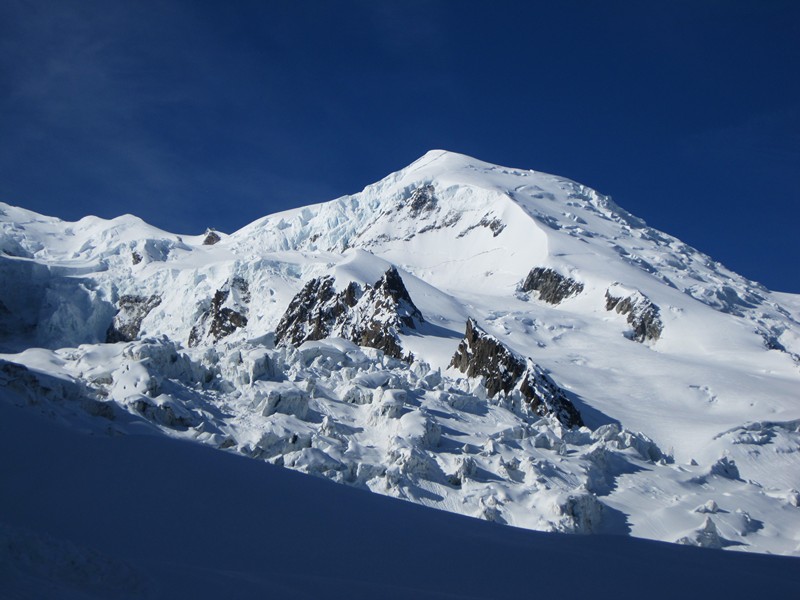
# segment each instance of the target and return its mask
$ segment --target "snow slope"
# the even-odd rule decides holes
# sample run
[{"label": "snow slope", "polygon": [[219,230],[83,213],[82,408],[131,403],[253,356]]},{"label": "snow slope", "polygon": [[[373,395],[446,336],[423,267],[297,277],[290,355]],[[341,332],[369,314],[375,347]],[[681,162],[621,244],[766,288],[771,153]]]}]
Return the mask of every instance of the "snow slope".
[{"label": "snow slope", "polygon": [[[593,190],[557,176],[496,166],[454,153],[432,150],[413,164],[349,197],[265,217],[228,236],[181,236],[160,231],[129,215],[106,222],[91,216],[71,224],[6,205],[0,206],[0,272],[5,283],[0,295],[0,385],[6,402],[46,413],[96,435],[129,436],[143,429],[264,460],[359,488],[482,519],[543,531],[622,534],[686,544],[793,555],[800,551],[800,298],[768,291],[667,234],[655,230]],[[490,338],[549,377],[580,414],[586,427],[570,430],[552,414],[536,413],[520,386],[492,395],[491,377],[469,377],[451,365],[469,318]],[[320,331],[321,317],[342,323],[329,330],[352,339],[329,338],[288,345],[274,334],[292,301],[312,279],[333,276],[332,297],[298,297],[296,319],[310,319],[298,331]],[[394,266],[420,317],[409,327],[395,317],[396,303],[375,285]],[[376,341],[376,326],[402,347],[406,361],[394,358]]]},{"label": "snow slope", "polygon": [[725,553],[612,536],[580,537],[538,533],[505,527],[395,501],[214,450],[143,433],[117,437],[83,434],[3,402],[0,406],[0,453],[15,457],[0,472],[0,515],[0,597],[5,599],[174,598],[421,598],[494,598],[535,594],[573,598],[603,595],[632,596],[633,589],[652,598],[699,597],[792,597],[800,583],[797,559]]}]

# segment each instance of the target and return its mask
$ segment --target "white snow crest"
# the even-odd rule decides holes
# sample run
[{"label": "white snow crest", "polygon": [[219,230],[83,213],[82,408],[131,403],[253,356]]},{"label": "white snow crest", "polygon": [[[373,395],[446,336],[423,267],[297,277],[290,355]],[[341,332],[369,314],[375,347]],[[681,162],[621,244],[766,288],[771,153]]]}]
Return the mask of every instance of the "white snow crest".
[{"label": "white snow crest", "polygon": [[[165,435],[264,460],[333,481],[488,520],[531,529],[577,533],[617,533],[707,547],[796,555],[800,533],[800,436],[797,391],[800,387],[800,299],[790,294],[775,294],[731,271],[673,237],[653,229],[594,190],[555,175],[493,165],[454,153],[435,151],[351,196],[266,217],[232,234],[178,235],[158,230],[129,215],[110,220],[88,217],[72,224],[4,204],[0,212],[0,388],[3,400],[97,435]],[[496,347],[479,352],[465,343],[462,364],[504,356],[519,358],[520,374],[511,360],[499,368],[451,369],[469,318]]]}]

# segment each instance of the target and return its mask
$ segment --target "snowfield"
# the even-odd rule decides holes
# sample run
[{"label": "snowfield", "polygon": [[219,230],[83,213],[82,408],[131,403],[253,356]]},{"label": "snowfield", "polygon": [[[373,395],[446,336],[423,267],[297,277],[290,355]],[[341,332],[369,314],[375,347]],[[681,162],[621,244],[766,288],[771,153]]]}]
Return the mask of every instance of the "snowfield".
[{"label": "snowfield", "polygon": [[570,598],[601,597],[700,598],[794,597],[800,581],[796,558],[714,551],[618,536],[570,536],[527,531],[437,511],[339,485],[196,444],[181,443],[144,428],[125,436],[90,435],[73,421],[63,424],[0,401],[0,452],[11,459],[0,470],[2,523],[0,527],[0,596],[4,599],[68,600],[148,598],[287,598],[488,599],[536,595]]},{"label": "snowfield", "polygon": [[[665,233],[654,230],[594,190],[554,175],[501,167],[449,152],[432,150],[415,163],[352,196],[265,217],[232,234],[177,235],[161,231],[129,215],[107,221],[90,216],[72,224],[0,203],[0,394],[5,415],[26,422],[31,436],[46,426],[33,412],[60,422],[76,447],[104,446],[108,457],[131,462],[138,444],[225,465],[239,454],[387,496],[515,527],[548,532],[611,534],[750,552],[800,556],[800,296],[771,292]],[[541,538],[506,528],[479,529],[498,544],[549,544],[590,554],[611,551],[633,556],[641,544],[602,537],[596,542]],[[242,470],[325,496],[349,493],[253,463]],[[35,530],[109,549],[108,542],[65,530],[63,516]],[[14,531],[23,513],[7,513],[5,536],[22,536],[34,546],[67,544]],[[679,561],[690,555],[657,544],[644,547]],[[216,454],[161,440],[165,436],[216,448]],[[438,513],[413,512],[429,520],[462,524]],[[21,474],[15,468],[3,483],[8,489]],[[375,510],[405,511],[384,500]],[[11,505],[38,493],[34,484]]]}]

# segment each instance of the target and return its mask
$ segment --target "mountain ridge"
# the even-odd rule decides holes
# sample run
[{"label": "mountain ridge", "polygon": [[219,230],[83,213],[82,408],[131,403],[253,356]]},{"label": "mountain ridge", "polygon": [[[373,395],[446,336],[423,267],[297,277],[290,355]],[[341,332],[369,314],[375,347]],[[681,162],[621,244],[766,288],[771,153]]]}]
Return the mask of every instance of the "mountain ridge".
[{"label": "mountain ridge", "polygon": [[[549,531],[629,533],[636,536],[788,554],[797,553],[800,528],[792,481],[800,480],[800,411],[796,391],[800,382],[800,301],[793,295],[771,293],[669,235],[655,230],[589,187],[552,175],[494,165],[438,149],[353,195],[264,217],[209,244],[207,235],[172,235],[128,216],[106,221],[92,217],[69,223],[5,205],[0,206],[0,273],[8,284],[0,293],[0,340],[4,360],[29,369],[23,380],[44,395],[39,405],[68,419],[85,410],[120,415],[167,435],[203,443],[373,491],[502,523]],[[500,363],[469,366],[476,353],[466,346],[461,361],[454,360],[469,323],[530,364],[530,386],[492,383]],[[282,323],[301,323],[335,297],[342,299],[317,335],[284,336]],[[529,400],[541,384],[579,415],[559,418]],[[82,400],[70,400],[67,391],[40,392],[39,375],[73,382],[83,390]],[[402,285],[403,295],[376,293],[387,273]],[[118,416],[95,427],[125,433],[130,426]],[[693,509],[711,500],[724,509],[700,519]],[[312,281],[326,282],[326,294],[297,296]],[[717,466],[723,458],[734,463],[741,477]],[[19,375],[9,366],[8,382]],[[24,393],[14,403],[29,404]]]}]

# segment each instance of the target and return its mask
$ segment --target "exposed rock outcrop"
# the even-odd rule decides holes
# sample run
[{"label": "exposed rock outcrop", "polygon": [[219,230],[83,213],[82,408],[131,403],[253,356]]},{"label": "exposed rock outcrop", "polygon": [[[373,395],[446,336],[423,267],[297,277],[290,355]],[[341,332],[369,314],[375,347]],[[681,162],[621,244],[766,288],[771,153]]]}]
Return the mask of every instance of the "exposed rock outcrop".
[{"label": "exposed rock outcrop", "polygon": [[434,187],[431,185],[425,185],[413,191],[407,201],[412,216],[416,217],[425,212],[429,212],[436,209],[437,201],[434,195]]},{"label": "exposed rock outcrop", "polygon": [[660,319],[660,310],[653,302],[640,292],[636,291],[630,292],[617,285],[613,285],[606,292],[606,311],[616,310],[619,314],[627,315],[627,321],[633,328],[628,337],[636,342],[654,341],[658,340],[663,330],[663,325]]},{"label": "exposed rock outcrop", "polygon": [[207,229],[205,237],[202,243],[204,245],[214,245],[219,242],[221,238],[217,232],[212,229]]},{"label": "exposed rock outcrop", "polygon": [[583,422],[579,412],[567,397],[562,389],[545,373],[543,369],[528,359],[525,373],[521,379],[520,391],[532,410],[541,416],[552,415],[561,423],[567,427],[583,427]]},{"label": "exposed rock outcrop", "polygon": [[209,308],[202,313],[196,325],[192,328],[188,342],[190,346],[195,346],[205,339],[209,339],[214,342],[231,334],[238,329],[246,326],[248,321],[245,315],[250,298],[249,286],[245,280],[235,276],[226,286],[216,291],[211,301]]},{"label": "exposed rock outcrop", "polygon": [[276,330],[276,344],[281,345],[291,344],[297,346],[306,341],[320,340],[330,336],[334,324],[356,303],[361,291],[357,284],[352,283],[343,291],[337,293],[334,287],[334,277],[325,276],[312,279],[306,283],[302,290],[293,297]]},{"label": "exposed rock outcrop", "polygon": [[341,337],[360,345],[381,350],[389,356],[409,361],[411,356],[403,353],[399,334],[410,329],[416,329],[417,323],[424,322],[422,315],[414,304],[396,268],[392,267],[374,284],[363,289],[353,281],[343,291],[335,292],[333,277],[320,277],[310,280],[290,303],[279,324],[275,334],[276,344],[298,346],[306,341],[323,339],[329,337]]},{"label": "exposed rock outcrop", "polygon": [[337,292],[334,287],[334,279],[329,276],[312,279],[291,301],[276,330],[276,345],[299,345],[306,341],[323,339],[329,337],[342,337],[360,345],[379,349],[389,356],[405,360],[413,358],[403,352],[398,334],[410,329],[416,329],[417,324],[425,321],[413,302],[396,268],[392,266],[376,283],[363,289],[356,282],[351,282],[344,290]]},{"label": "exposed rock outcrop", "polygon": [[479,222],[472,225],[460,232],[457,236],[458,238],[462,238],[472,231],[480,227],[488,228],[492,233],[493,237],[499,236],[507,225],[500,219],[489,214],[485,214]]},{"label": "exposed rock outcrop", "polygon": [[501,232],[505,229],[506,225],[504,222],[497,218],[491,218],[490,219],[488,215],[483,217],[479,224],[481,226],[489,229],[492,231],[493,237],[499,236]]},{"label": "exposed rock outcrop", "polygon": [[212,300],[211,311],[211,318],[209,330],[209,335],[215,339],[221,338],[231,334],[237,329],[243,327],[247,324],[247,318],[240,312],[224,306],[230,292],[226,290],[217,290]]},{"label": "exposed rock outcrop", "polygon": [[106,338],[106,343],[129,342],[138,338],[142,322],[149,313],[162,302],[159,295],[146,296],[132,295],[124,295],[119,298],[118,305],[119,309],[107,331]]},{"label": "exposed rock outcrop", "polygon": [[509,393],[521,378],[525,370],[525,361],[510,350],[497,339],[480,329],[473,319],[468,319],[466,327],[465,335],[451,360],[450,366],[456,368],[470,377],[484,377],[488,397],[492,397],[500,392]]},{"label": "exposed rock outcrop", "polygon": [[544,371],[530,359],[526,359],[516,354],[496,338],[479,328],[473,318],[467,321],[465,335],[451,361],[450,366],[456,368],[470,377],[483,377],[488,397],[493,397],[501,392],[508,394],[514,390],[518,390],[532,411],[541,416],[552,415],[561,423],[568,427],[579,427],[583,425],[580,414],[561,389]]},{"label": "exposed rock outcrop", "polygon": [[540,300],[553,304],[558,304],[570,297],[580,294],[584,288],[583,284],[560,274],[551,268],[535,267],[530,272],[521,287],[521,291],[526,292],[536,291]]},{"label": "exposed rock outcrop", "polygon": [[404,328],[416,329],[416,322],[424,322],[423,316],[413,302],[396,268],[391,266],[373,286],[368,286],[360,302],[355,307],[356,311],[361,313],[363,322],[365,316],[370,322],[382,322],[391,326],[400,325]]}]

